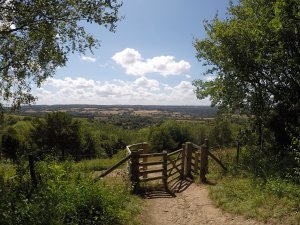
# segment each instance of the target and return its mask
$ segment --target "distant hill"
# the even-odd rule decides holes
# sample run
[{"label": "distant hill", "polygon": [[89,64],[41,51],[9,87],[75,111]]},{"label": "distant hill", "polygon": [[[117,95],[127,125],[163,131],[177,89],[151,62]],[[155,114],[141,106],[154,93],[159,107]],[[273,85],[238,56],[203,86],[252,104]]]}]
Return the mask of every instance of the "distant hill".
[{"label": "distant hill", "polygon": [[74,104],[69,105],[42,105],[22,106],[18,113],[25,115],[39,115],[55,111],[63,111],[71,114],[76,116],[85,117],[98,117],[112,115],[125,115],[148,116],[152,116],[156,117],[161,116],[181,119],[204,118],[212,118],[216,116],[218,110],[216,107],[204,106],[180,106],[158,105],[102,105]]}]

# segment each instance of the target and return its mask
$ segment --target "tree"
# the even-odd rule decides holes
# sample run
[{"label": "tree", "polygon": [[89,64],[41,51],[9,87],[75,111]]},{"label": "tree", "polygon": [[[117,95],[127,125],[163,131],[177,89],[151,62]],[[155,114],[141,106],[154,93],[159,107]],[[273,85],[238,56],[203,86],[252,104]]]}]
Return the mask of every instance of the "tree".
[{"label": "tree", "polygon": [[17,158],[17,156],[19,152],[21,144],[17,135],[17,134],[16,130],[12,127],[8,127],[6,131],[2,134],[2,141],[1,139],[2,145],[2,150],[4,154],[4,156],[13,160],[14,162]]},{"label": "tree", "polygon": [[77,121],[73,121],[71,116],[63,112],[55,112],[47,114],[45,120],[38,119],[34,121],[34,128],[32,131],[32,137],[35,142],[40,150],[52,151],[60,155],[62,159],[65,159],[66,154],[71,154],[69,155],[75,156],[79,155],[81,151],[81,142],[80,123]]},{"label": "tree", "polygon": [[190,131],[191,127],[191,126],[188,125],[190,124],[173,121],[170,120],[165,122],[159,126],[153,126],[150,130],[148,139],[151,145],[151,150],[153,151],[172,150],[176,150],[182,147],[182,144],[188,141],[192,141],[192,136]]},{"label": "tree", "polygon": [[204,65],[208,67],[206,74],[214,75],[215,79],[211,81],[194,81],[197,97],[201,99],[210,96],[212,103],[227,111],[246,113],[255,119],[255,126],[258,136],[258,144],[262,151],[264,136],[263,132],[265,128],[272,130],[275,134],[280,153],[284,153],[294,137],[300,138],[300,133],[298,128],[300,124],[300,12],[300,0],[239,0],[236,5],[231,2],[225,19],[219,19],[217,15],[211,22],[206,21],[205,26],[207,37],[202,40],[196,39],[194,45],[197,51],[197,58],[204,61]]},{"label": "tree", "polygon": [[233,144],[235,144],[233,140],[232,133],[230,126],[230,122],[225,119],[218,117],[213,121],[212,126],[209,133],[209,137],[210,145],[216,147],[228,147],[232,145]]},{"label": "tree", "polygon": [[161,127],[155,127],[151,128],[149,135],[149,139],[148,137],[151,147],[151,152],[160,152],[164,150],[176,149],[176,144],[172,138],[172,137],[169,130],[165,127],[163,126],[159,126]]},{"label": "tree", "polygon": [[[20,157],[26,153],[28,153],[32,150],[31,148],[32,142],[30,136],[30,131],[32,128],[31,123],[27,121],[19,121],[14,124],[8,126],[4,128],[1,134],[2,135],[1,140],[2,151],[6,157],[11,159],[15,161]],[[15,117],[9,117],[8,119],[12,120]]]},{"label": "tree", "polygon": [[39,86],[42,82],[53,75],[57,67],[61,67],[65,65],[68,59],[68,54],[76,52],[84,54],[87,49],[91,50],[99,45],[99,41],[85,30],[82,22],[93,23],[107,27],[111,31],[115,31],[116,23],[120,18],[118,16],[118,10],[121,5],[117,0],[88,0],[84,1],[72,0],[22,0],[16,1],[0,0],[0,103],[2,108],[2,101],[7,101],[14,106],[33,102],[35,98],[31,93],[31,82]]}]

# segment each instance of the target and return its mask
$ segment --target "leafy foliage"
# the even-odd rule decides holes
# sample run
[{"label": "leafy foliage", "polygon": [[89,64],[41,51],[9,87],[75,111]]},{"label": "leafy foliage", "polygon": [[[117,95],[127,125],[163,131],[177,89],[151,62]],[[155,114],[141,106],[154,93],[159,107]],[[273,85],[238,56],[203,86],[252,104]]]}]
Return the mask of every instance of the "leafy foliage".
[{"label": "leafy foliage", "polygon": [[34,141],[37,145],[39,150],[40,149],[48,151],[53,151],[60,155],[64,160],[67,153],[74,156],[78,155],[81,149],[80,125],[79,121],[73,120],[72,117],[65,113],[61,112],[54,112],[56,113],[47,114],[45,120],[38,119],[34,121],[34,128],[32,134]]},{"label": "leafy foliage", "polygon": [[154,126],[150,127],[148,139],[151,147],[151,150],[155,152],[165,150],[175,150],[181,148],[183,143],[190,141],[196,143],[200,145],[203,144],[205,139],[208,139],[211,147],[227,147],[231,146],[235,144],[233,134],[237,128],[230,125],[229,121],[226,120],[221,118],[221,117],[211,121],[206,121],[206,123],[200,122],[182,122],[174,121],[170,120],[163,123],[159,126]]},{"label": "leafy foliage", "polygon": [[[16,161],[18,157],[22,155],[26,152],[28,153],[31,149],[31,145],[32,145],[30,137],[30,131],[32,127],[31,124],[25,121],[18,121],[20,122],[13,123],[13,125],[5,127],[5,128],[2,132],[1,142],[2,144],[2,150],[5,156],[8,158],[13,159],[11,160]],[[10,120],[8,121],[14,121],[14,119]]]},{"label": "leafy foliage", "polygon": [[[239,0],[236,5],[231,2],[226,19],[221,20],[216,16],[213,20],[205,24],[207,38],[195,41],[194,45],[197,51],[197,58],[204,61],[205,65],[209,68],[206,74],[214,74],[215,80],[205,82],[200,80],[194,82],[197,97],[201,99],[210,96],[213,105],[218,105],[224,111],[246,114],[253,119],[253,131],[258,136],[252,145],[256,145],[260,151],[264,152],[264,157],[268,158],[271,154],[275,158],[291,158],[291,145],[294,138],[299,139],[300,133],[298,128],[300,124],[300,65],[299,61],[300,53],[299,43],[300,37],[300,17],[299,13],[300,2],[296,0],[277,0],[273,1],[261,0]],[[285,166],[290,168],[294,163]]]},{"label": "leafy foliage", "polygon": [[35,83],[38,87],[47,78],[53,75],[57,67],[66,65],[69,53],[79,52],[84,54],[87,49],[91,50],[95,47],[99,47],[99,42],[90,34],[85,29],[82,22],[92,23],[106,27],[111,31],[115,31],[116,23],[119,19],[118,14],[118,10],[121,5],[117,0],[99,1],[101,0],[78,1],[74,0],[52,1],[48,0],[28,1],[12,1],[0,0],[0,92],[1,100],[12,102],[15,107],[21,104],[30,103],[35,100],[31,93],[31,83]]},{"label": "leafy foliage", "polygon": [[18,139],[16,130],[11,127],[10,126],[2,136],[2,150],[5,156],[15,161],[17,159],[17,155],[20,149],[19,149],[21,144]]},{"label": "leafy foliage", "polygon": [[138,212],[137,208],[139,204],[136,197],[130,195],[130,186],[123,183],[113,186],[102,183],[96,183],[91,179],[78,171],[74,171],[72,162],[57,163],[57,162],[50,160],[40,161],[37,165],[37,170],[41,178],[38,189],[32,190],[26,187],[28,180],[28,174],[17,173],[15,177],[7,180],[3,179],[5,175],[0,173],[0,223],[4,225],[15,224],[108,224],[132,224],[134,220],[134,215]]},{"label": "leafy foliage", "polygon": [[128,145],[134,142],[134,138],[135,132],[134,130],[126,130],[121,127],[116,126],[109,123],[104,122],[97,120],[89,120],[87,121],[82,121],[82,125],[84,130],[89,130],[93,138],[95,145],[96,152],[104,157],[107,156],[111,156],[116,153],[121,149],[123,149]]}]

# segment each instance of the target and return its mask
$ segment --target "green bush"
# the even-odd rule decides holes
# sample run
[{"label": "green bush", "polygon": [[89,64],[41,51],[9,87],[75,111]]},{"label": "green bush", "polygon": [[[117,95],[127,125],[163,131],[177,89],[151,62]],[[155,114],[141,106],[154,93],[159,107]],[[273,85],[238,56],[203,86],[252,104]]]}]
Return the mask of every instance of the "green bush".
[{"label": "green bush", "polygon": [[22,179],[12,178],[8,180],[3,179],[4,175],[0,173],[0,225],[35,224],[37,225],[56,224],[130,224],[133,219],[133,215],[138,212],[136,198],[130,195],[130,187],[119,185],[112,186],[99,182],[95,183],[91,178],[81,173],[74,170],[74,163],[70,162],[60,163],[48,160],[49,161],[42,161],[36,164],[36,169],[39,175],[39,184],[37,189],[24,188],[24,184],[27,184],[29,180],[28,174],[22,175]]}]

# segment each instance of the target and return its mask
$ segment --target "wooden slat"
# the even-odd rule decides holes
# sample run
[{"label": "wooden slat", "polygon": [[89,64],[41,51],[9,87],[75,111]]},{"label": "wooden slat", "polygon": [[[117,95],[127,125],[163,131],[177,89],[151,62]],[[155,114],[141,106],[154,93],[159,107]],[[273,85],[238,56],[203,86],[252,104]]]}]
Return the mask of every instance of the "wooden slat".
[{"label": "wooden slat", "polygon": [[[178,162],[182,163],[182,158],[180,158],[176,160],[169,160],[167,165],[169,166],[170,165],[174,165],[172,164],[174,163],[178,163]],[[172,162],[173,162],[173,163],[172,163]]]},{"label": "wooden slat", "polygon": [[185,152],[186,148],[186,146],[184,143],[182,146],[183,151],[182,152],[182,159],[181,174],[181,178],[184,178],[185,174],[185,169],[186,165],[185,161],[186,155],[185,154],[186,150]]},{"label": "wooden slat", "polygon": [[168,177],[170,177],[178,173],[180,173],[176,170],[173,172],[168,174]]},{"label": "wooden slat", "polygon": [[[181,156],[179,157],[178,157],[175,159],[169,160],[171,161],[175,161],[182,160],[183,157]],[[171,158],[170,157],[170,159],[171,159]]]},{"label": "wooden slat", "polygon": [[192,142],[193,148],[192,152],[194,153],[199,150],[197,149],[199,148],[195,148],[193,143]]},{"label": "wooden slat", "polygon": [[174,154],[181,153],[183,149],[181,149],[183,148],[179,149],[173,152],[166,154],[169,156],[176,155]]},{"label": "wooden slat", "polygon": [[163,164],[163,161],[154,161],[150,162],[141,162],[140,161],[139,166],[148,165],[156,165]]},{"label": "wooden slat", "polygon": [[195,164],[191,162],[191,166],[194,167],[195,167]]},{"label": "wooden slat", "polygon": [[147,154],[140,154],[140,157],[153,157],[162,156],[165,154],[163,153],[149,153]]},{"label": "wooden slat", "polygon": [[170,183],[176,180],[180,179],[181,175],[180,173],[179,175],[174,177],[170,180],[168,180],[168,183]]},{"label": "wooden slat", "polygon": [[198,175],[200,171],[200,169],[196,170],[194,169],[193,171],[195,175]]},{"label": "wooden slat", "polygon": [[180,173],[181,173],[181,172],[178,167],[179,166],[175,166],[177,165],[171,160],[169,156],[166,157],[170,160],[170,161],[176,170]]},{"label": "wooden slat", "polygon": [[162,167],[161,169],[150,170],[140,171],[139,174],[144,174],[155,173],[162,172],[163,171]]},{"label": "wooden slat", "polygon": [[140,179],[142,182],[150,181],[155,180],[162,179],[165,177],[163,176],[159,176],[157,177],[152,177]]},{"label": "wooden slat", "polygon": [[[177,168],[182,166],[182,162],[178,163],[180,164],[175,164]],[[173,166],[169,168],[168,171],[172,170],[173,168],[174,170],[174,166]],[[171,163],[170,165],[172,165]]]},{"label": "wooden slat", "polygon": [[169,163],[167,165],[168,168],[174,168],[174,163],[176,166],[177,167],[178,167],[182,165],[182,160],[179,160],[175,161],[171,161],[173,162],[169,161]]},{"label": "wooden slat", "polygon": [[194,168],[194,174],[197,175],[198,175],[199,163],[199,154],[200,156],[199,151],[195,151],[195,158],[194,165],[195,163]]},{"label": "wooden slat", "polygon": [[167,151],[164,150],[163,153],[164,153],[163,158],[163,181],[164,187],[167,192],[169,192],[169,189],[167,181],[168,177],[167,172]]},{"label": "wooden slat", "polygon": [[140,151],[133,151],[131,155],[132,155],[131,160],[132,164],[131,165],[131,175],[130,179],[132,184],[133,192],[136,193],[137,193],[140,187],[139,181],[140,183],[139,174],[139,165],[138,167],[139,161],[139,157]]},{"label": "wooden slat", "polygon": [[194,148],[201,150],[201,147],[193,143],[194,144],[192,144]]},{"label": "wooden slat", "polygon": [[191,160],[191,163],[195,163],[195,160]]},{"label": "wooden slat", "polygon": [[[148,154],[148,145],[145,141],[145,143],[143,143],[143,153],[141,154]],[[142,157],[143,162],[148,162],[148,157],[144,157],[143,159]],[[148,168],[148,166],[146,165],[143,166],[143,171],[146,171]],[[147,176],[149,175],[145,174],[144,173],[143,178],[147,178]]]}]

